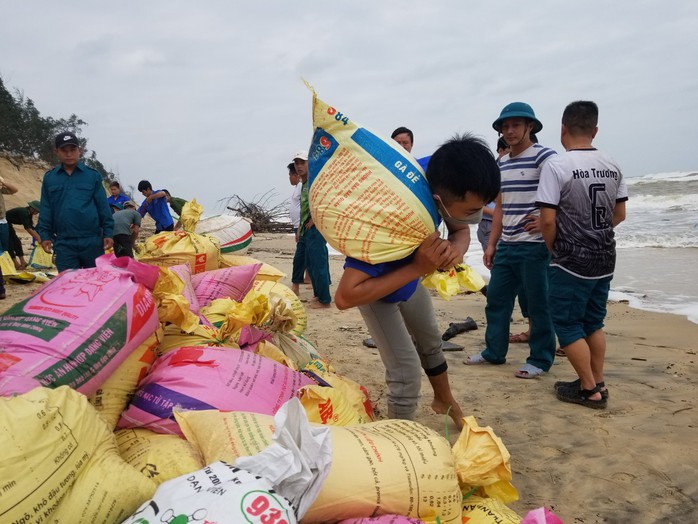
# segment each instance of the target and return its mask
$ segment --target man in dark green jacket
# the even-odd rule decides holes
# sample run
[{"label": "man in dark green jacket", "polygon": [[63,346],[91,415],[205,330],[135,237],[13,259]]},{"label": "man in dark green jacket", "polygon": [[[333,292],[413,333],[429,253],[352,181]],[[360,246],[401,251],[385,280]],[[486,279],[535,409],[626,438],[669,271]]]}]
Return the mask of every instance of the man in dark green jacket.
[{"label": "man in dark green jacket", "polygon": [[102,182],[102,177],[97,171],[86,166],[80,161],[81,151],[79,141],[73,133],[65,132],[58,135],[55,140],[55,152],[61,164],[46,173],[43,180],[41,194],[41,209],[37,229],[42,241],[41,246],[49,253],[54,246],[56,251],[56,265],[59,270],[94,267],[96,258],[113,246],[112,236],[114,224],[111,211],[107,203],[106,195]]}]

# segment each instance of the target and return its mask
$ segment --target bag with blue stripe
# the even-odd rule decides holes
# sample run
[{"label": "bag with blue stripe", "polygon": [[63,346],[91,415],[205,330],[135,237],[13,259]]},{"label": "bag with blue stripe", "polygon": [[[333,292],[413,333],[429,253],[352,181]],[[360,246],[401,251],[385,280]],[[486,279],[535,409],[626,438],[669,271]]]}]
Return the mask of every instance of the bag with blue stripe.
[{"label": "bag with blue stripe", "polygon": [[[403,259],[417,249],[424,239],[436,230],[439,220],[437,209],[424,171],[415,158],[392,139],[384,138],[353,121],[345,114],[319,99],[313,90],[313,124],[315,129],[309,153],[309,200],[311,213],[315,225],[329,244],[342,254],[371,264],[375,264]],[[458,266],[451,271],[433,273],[422,282],[428,287],[435,288],[445,299],[461,290],[477,291],[484,285],[484,279],[468,266]]]}]

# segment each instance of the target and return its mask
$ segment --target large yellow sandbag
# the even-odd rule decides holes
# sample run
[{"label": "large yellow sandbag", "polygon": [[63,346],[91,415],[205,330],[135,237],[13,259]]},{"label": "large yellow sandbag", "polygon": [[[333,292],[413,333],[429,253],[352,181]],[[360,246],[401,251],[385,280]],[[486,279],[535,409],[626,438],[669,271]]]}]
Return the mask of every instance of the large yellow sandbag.
[{"label": "large yellow sandbag", "polygon": [[0,479],[2,483],[0,498],[0,522],[31,524],[47,523],[96,524],[119,523],[155,493],[156,485],[125,462],[118,454],[114,435],[84,396],[66,385],[54,389],[36,388],[20,396],[0,398]]},{"label": "large yellow sandbag", "polygon": [[147,238],[138,257],[140,262],[167,267],[182,264],[188,264],[193,274],[219,268],[220,246],[219,242],[215,237],[193,233],[203,208],[194,199],[184,206],[181,219],[184,229],[170,232],[166,231]]},{"label": "large yellow sandbag", "polygon": [[137,387],[138,382],[146,375],[156,358],[159,341],[162,337],[162,331],[159,327],[157,332],[149,337],[128,356],[100,387],[87,398],[113,431],[122,412],[128,405]]},{"label": "large yellow sandbag", "polygon": [[164,335],[158,347],[158,355],[162,355],[170,351],[189,346],[202,346],[227,347],[239,349],[238,345],[231,333],[226,332],[213,326],[207,326],[198,324],[192,332],[187,332],[180,330],[177,326],[169,325],[164,328]]},{"label": "large yellow sandbag", "polygon": [[453,454],[455,459],[458,478],[463,492],[468,492],[475,489],[475,493],[487,497],[498,498],[503,504],[518,500],[518,492],[510,482],[512,477],[510,463],[510,455],[502,441],[494,432],[491,427],[480,427],[473,415],[463,418],[465,424],[462,431],[453,447]]},{"label": "large yellow sandbag", "polygon": [[256,278],[251,291],[248,294],[243,301],[247,300],[253,293],[260,293],[268,297],[271,302],[273,295],[279,295],[289,303],[295,317],[295,326],[291,332],[299,335],[303,333],[307,326],[307,314],[303,305],[298,296],[288,287],[278,282],[267,280],[261,280]]},{"label": "large yellow sandbag", "polygon": [[[366,388],[350,379],[339,374],[326,362],[320,359],[314,359],[303,368],[304,372],[310,372],[320,380],[327,383],[332,387],[327,389],[332,389],[341,392],[341,399],[349,405],[347,406],[338,405],[336,425],[349,425],[353,423],[366,423],[374,420],[374,411]],[[330,406],[322,406],[319,402],[317,406],[318,411],[322,409],[325,413],[324,419],[328,417],[327,412]],[[308,412],[309,404],[301,399]],[[312,418],[309,413],[309,420],[316,422],[321,422]],[[339,423],[340,419],[347,423]],[[352,416],[354,421],[349,422]],[[352,415],[348,410],[350,406]]]},{"label": "large yellow sandbag", "polygon": [[8,251],[5,251],[0,254],[0,268],[2,272],[3,277],[7,278],[7,277],[12,275],[16,275],[18,272],[10,255]]},{"label": "large yellow sandbag", "polygon": [[319,99],[313,90],[313,124],[315,131],[309,153],[309,202],[314,224],[330,245],[343,254],[373,264],[403,259],[412,253],[436,228],[438,217],[437,208],[423,170],[412,156],[393,140],[381,137],[356,123],[346,115]]},{"label": "large yellow sandbag", "polygon": [[[431,430],[415,422],[402,420],[385,420],[349,427],[330,426],[333,451],[332,465],[319,495],[303,519],[304,524],[334,522],[341,519],[374,516],[385,514],[397,514],[429,520],[439,516],[441,524],[461,524],[461,504],[462,496],[457,480],[450,446],[446,440]],[[219,460],[233,463],[238,457],[256,455],[271,443],[274,425],[273,417],[251,413],[207,411],[175,411],[175,417],[186,438],[199,449],[206,464]]]},{"label": "large yellow sandbag", "polygon": [[115,434],[119,453],[125,461],[148,478],[158,484],[185,474],[201,469],[204,465],[197,451],[190,443],[178,436],[159,434],[143,428],[117,430]]}]

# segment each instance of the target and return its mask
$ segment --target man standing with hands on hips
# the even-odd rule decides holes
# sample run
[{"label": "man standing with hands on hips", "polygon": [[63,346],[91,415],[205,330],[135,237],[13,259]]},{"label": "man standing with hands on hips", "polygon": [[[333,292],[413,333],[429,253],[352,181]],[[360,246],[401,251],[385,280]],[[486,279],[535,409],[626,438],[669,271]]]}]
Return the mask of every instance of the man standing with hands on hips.
[{"label": "man standing with hands on hips", "polygon": [[55,137],[55,152],[61,164],[44,174],[41,192],[41,210],[37,228],[41,241],[42,248],[49,254],[55,246],[56,256],[56,267],[60,270],[95,267],[95,259],[113,246],[113,230],[114,224],[111,211],[108,204],[100,173],[80,162],[81,150],[78,139],[72,132],[64,132]]}]

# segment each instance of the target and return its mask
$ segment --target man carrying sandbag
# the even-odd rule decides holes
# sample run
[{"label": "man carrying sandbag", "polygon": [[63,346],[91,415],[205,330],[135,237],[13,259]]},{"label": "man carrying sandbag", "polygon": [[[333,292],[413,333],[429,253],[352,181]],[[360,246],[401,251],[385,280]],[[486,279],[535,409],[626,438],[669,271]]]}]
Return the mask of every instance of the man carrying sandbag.
[{"label": "man carrying sandbag", "polygon": [[439,212],[449,231],[448,240],[442,240],[437,230],[423,241],[416,251],[401,260],[372,264],[348,256],[335,297],[335,303],[340,310],[358,306],[371,335],[375,340],[386,370],[388,417],[413,420],[416,415],[421,385],[421,367],[427,375],[434,393],[432,408],[435,412],[449,415],[460,429],[463,424],[463,412],[451,393],[440,332],[429,293],[420,283],[420,278],[438,269],[449,269],[462,262],[470,241],[469,225],[479,223],[483,206],[498,195],[500,184],[500,173],[489,147],[479,139],[468,135],[453,138],[441,146],[431,157],[426,174],[430,190]]},{"label": "man carrying sandbag", "polygon": [[308,151],[298,151],[292,160],[297,173],[300,177],[303,184],[301,194],[301,223],[299,228],[297,245],[293,263],[292,288],[298,295],[298,287],[304,280],[304,268],[307,268],[315,296],[308,306],[313,309],[331,307],[329,261],[326,241],[320,232],[315,226],[310,210],[308,196]]}]

